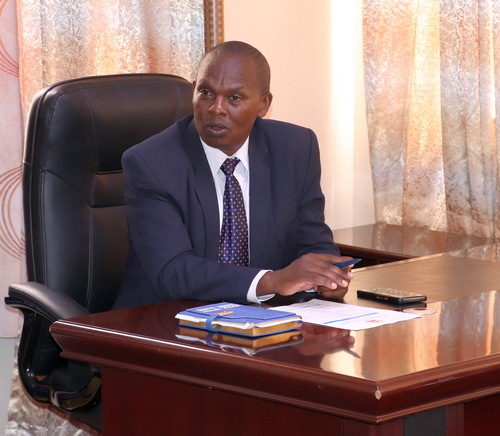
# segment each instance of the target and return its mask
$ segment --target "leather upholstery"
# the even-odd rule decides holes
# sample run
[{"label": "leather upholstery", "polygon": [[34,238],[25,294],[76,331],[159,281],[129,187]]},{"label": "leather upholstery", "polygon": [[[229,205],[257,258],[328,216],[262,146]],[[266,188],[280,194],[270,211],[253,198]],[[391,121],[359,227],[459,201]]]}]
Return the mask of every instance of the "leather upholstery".
[{"label": "leather upholstery", "polygon": [[30,114],[24,160],[24,209],[26,213],[27,263],[29,280],[45,284],[68,295],[92,312],[99,312],[110,308],[118,291],[126,255],[126,224],[124,210],[124,180],[121,168],[121,155],[129,147],[164,129],[191,111],[192,86],[183,79],[161,75],[119,75],[72,80],[52,86],[37,95]]},{"label": "leather upholstery", "polygon": [[[55,403],[58,408],[72,409],[86,403],[95,403],[95,399],[64,403],[54,392],[73,392],[75,398],[88,388],[80,383],[95,383],[96,369],[79,376],[83,382],[68,381],[69,387],[64,385],[66,377],[54,376],[54,367],[61,367],[60,351],[48,332],[49,324],[62,317],[110,310],[119,291],[127,251],[124,197],[124,179],[121,166],[121,155],[129,147],[164,129],[191,112],[192,85],[180,77],[161,74],[125,74],[82,78],[59,83],[42,90],[34,99],[28,121],[23,169],[23,192],[28,280],[40,285],[12,285],[5,303],[23,310],[25,317],[19,355],[20,374],[29,393],[39,401]],[[50,374],[40,381],[40,374]]]}]

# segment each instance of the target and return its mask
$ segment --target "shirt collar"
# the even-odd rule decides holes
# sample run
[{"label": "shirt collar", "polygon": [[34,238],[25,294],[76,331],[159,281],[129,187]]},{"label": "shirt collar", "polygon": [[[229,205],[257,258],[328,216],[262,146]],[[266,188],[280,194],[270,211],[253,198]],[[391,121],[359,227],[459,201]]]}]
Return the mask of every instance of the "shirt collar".
[{"label": "shirt collar", "polygon": [[248,149],[249,143],[249,138],[247,138],[243,145],[242,145],[234,155],[230,156],[227,155],[220,150],[216,148],[210,146],[203,141],[200,136],[201,142],[211,169],[212,175],[215,176],[219,170],[224,161],[228,158],[236,157],[241,160],[240,165],[241,163],[248,173],[249,167]]}]

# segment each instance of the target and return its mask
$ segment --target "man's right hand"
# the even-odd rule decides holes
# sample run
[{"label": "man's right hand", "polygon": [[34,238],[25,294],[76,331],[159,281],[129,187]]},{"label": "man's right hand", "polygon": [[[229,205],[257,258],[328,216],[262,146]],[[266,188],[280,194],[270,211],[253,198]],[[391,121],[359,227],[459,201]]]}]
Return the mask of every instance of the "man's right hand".
[{"label": "man's right hand", "polygon": [[257,295],[279,294],[284,296],[311,289],[316,289],[323,295],[330,298],[343,298],[347,291],[350,281],[354,276],[351,271],[351,267],[340,269],[334,264],[351,259],[350,257],[341,257],[328,254],[309,253],[301,257],[293,262],[288,266],[280,270],[267,272],[260,280],[257,287]]}]

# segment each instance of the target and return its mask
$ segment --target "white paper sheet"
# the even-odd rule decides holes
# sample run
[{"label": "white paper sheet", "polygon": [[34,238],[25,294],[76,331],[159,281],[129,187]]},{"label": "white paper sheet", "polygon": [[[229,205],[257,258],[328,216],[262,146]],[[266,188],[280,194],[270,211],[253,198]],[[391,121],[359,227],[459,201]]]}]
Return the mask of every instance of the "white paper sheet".
[{"label": "white paper sheet", "polygon": [[293,312],[301,316],[303,321],[309,323],[329,326],[354,331],[368,329],[384,325],[421,317],[417,314],[410,314],[392,310],[377,309],[373,308],[356,306],[330,301],[314,299],[303,303],[298,303],[286,306],[274,307],[272,309]]}]

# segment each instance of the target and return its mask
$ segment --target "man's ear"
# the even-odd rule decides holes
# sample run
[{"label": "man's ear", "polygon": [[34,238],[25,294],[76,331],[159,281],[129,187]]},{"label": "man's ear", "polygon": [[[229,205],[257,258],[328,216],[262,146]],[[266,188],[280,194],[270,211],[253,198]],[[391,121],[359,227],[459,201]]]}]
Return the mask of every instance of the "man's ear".
[{"label": "man's ear", "polygon": [[262,96],[261,99],[261,108],[258,114],[259,117],[262,118],[266,115],[270,107],[272,102],[273,96],[271,92],[268,92]]}]

